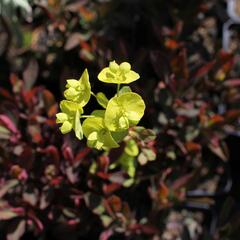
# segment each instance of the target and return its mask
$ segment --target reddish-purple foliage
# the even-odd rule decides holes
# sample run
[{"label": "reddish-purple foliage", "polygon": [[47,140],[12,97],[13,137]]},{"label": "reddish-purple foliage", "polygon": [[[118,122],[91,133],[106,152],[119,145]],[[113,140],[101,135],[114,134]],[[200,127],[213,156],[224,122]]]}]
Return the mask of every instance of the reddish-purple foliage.
[{"label": "reddish-purple foliage", "polygon": [[[229,196],[232,180],[230,175],[229,154],[225,139],[228,135],[238,131],[240,110],[239,99],[239,75],[238,58],[234,53],[235,49],[230,53],[222,52],[217,28],[221,29],[221,22],[225,20],[221,2],[198,0],[184,2],[159,0],[145,1],[78,1],[61,5],[54,0],[45,5],[36,2],[33,6],[33,22],[30,24],[21,19],[19,25],[12,25],[4,15],[0,15],[0,80],[2,84],[0,90],[0,239],[18,239],[22,236],[32,239],[142,239],[224,239],[239,239],[239,223],[230,215],[234,208],[234,201],[230,198],[222,205],[223,200]],[[100,87],[93,77],[111,59],[131,62],[141,75],[141,80],[131,86],[134,90],[142,95],[147,105],[146,113],[141,124],[158,132],[156,141],[149,129],[131,129],[130,138],[134,138],[140,149],[140,155],[132,162],[137,171],[134,179],[129,178],[126,165],[120,163],[114,170],[111,166],[121,157],[125,142],[119,149],[111,150],[107,155],[88,148],[84,141],[78,142],[73,135],[62,136],[54,120],[65,79],[79,76],[82,69],[88,66],[93,86],[97,91]],[[113,93],[110,87],[106,92]],[[15,44],[11,39],[18,39]]]}]

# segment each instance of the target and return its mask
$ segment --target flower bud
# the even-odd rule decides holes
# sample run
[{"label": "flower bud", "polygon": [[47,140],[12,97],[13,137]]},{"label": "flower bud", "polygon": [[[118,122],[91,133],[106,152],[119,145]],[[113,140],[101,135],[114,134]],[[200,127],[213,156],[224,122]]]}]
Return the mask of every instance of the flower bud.
[{"label": "flower bud", "polygon": [[113,61],[109,63],[109,67],[112,72],[115,73],[119,70],[119,65],[114,61]]},{"label": "flower bud", "polygon": [[124,72],[125,73],[129,72],[131,69],[131,65],[129,63],[125,62],[124,62],[120,64],[120,70]]}]

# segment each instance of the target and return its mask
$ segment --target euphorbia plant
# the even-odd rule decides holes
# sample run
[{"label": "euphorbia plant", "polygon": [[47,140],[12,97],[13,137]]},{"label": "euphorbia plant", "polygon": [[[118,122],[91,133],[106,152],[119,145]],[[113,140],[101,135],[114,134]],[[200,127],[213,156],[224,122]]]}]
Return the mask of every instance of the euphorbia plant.
[{"label": "euphorbia plant", "polygon": [[[83,73],[79,80],[71,79],[67,80],[66,89],[64,93],[66,100],[62,100],[60,104],[61,112],[56,115],[58,124],[59,123],[63,125],[59,128],[63,134],[68,133],[73,130],[77,138],[81,140],[85,136],[87,139],[88,146],[99,150],[103,149],[105,150],[119,147],[119,144],[127,134],[129,128],[137,125],[144,114],[145,108],[145,104],[141,96],[133,92],[129,86],[125,86],[121,88],[121,84],[128,84],[139,79],[140,78],[139,74],[132,70],[130,64],[126,62],[121,63],[120,65],[113,61],[99,73],[98,78],[100,81],[111,84],[117,84],[117,92],[112,98],[108,100],[104,93],[100,92],[96,94],[92,93],[87,68]],[[85,106],[89,101],[92,94],[96,98],[98,103],[103,109],[94,111],[89,115],[83,115]],[[82,122],[81,124],[81,119],[86,119]]]}]

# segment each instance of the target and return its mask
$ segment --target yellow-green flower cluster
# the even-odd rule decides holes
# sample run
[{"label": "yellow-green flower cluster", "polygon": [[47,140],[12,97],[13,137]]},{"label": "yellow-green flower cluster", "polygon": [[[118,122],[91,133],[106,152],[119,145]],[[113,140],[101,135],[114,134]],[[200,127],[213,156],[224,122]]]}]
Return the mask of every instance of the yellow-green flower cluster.
[{"label": "yellow-green flower cluster", "polygon": [[72,130],[74,130],[76,137],[81,140],[83,137],[83,132],[80,120],[81,115],[83,112],[83,108],[88,102],[90,98],[91,94],[91,88],[89,80],[89,75],[87,69],[86,69],[79,80],[71,79],[67,80],[66,89],[64,92],[64,97],[65,95],[66,100],[62,100],[60,104],[60,108],[62,112],[56,114],[56,118],[57,118],[56,122],[63,125],[60,128],[61,132],[64,134],[68,133]]},{"label": "yellow-green flower cluster", "polygon": [[99,74],[98,77],[99,80],[106,83],[124,84],[128,84],[140,78],[139,74],[131,70],[131,66],[129,63],[125,62],[124,62],[119,65],[114,61],[112,61],[111,63],[110,61],[109,67],[104,68]]},{"label": "yellow-green flower cluster", "polygon": [[[122,141],[130,127],[137,125],[144,114],[145,108],[145,104],[141,96],[131,91],[130,87],[126,86],[120,89],[120,84],[127,84],[139,79],[139,75],[131,69],[131,65],[125,61],[119,65],[114,61],[109,63],[109,67],[104,68],[98,75],[98,79],[103,82],[117,84],[117,94],[108,100],[104,93],[97,93],[96,95],[92,93],[87,70],[84,71],[80,79],[80,80],[71,79],[67,80],[66,89],[64,92],[65,99],[60,104],[60,108],[62,112],[57,114],[57,123],[63,124],[60,128],[61,132],[64,134],[74,130],[76,135],[79,139],[83,139],[83,134],[87,139],[87,146],[98,149],[107,149],[119,147],[118,142]],[[95,96],[100,106],[104,108],[103,110],[95,110],[91,115],[83,116],[83,108],[89,101],[91,94]],[[86,118],[81,126],[80,119],[85,117]]]}]

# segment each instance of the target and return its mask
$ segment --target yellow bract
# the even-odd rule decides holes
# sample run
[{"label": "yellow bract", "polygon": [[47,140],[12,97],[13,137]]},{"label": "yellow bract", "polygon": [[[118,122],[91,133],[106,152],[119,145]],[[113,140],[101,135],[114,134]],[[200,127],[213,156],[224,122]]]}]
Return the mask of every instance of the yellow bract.
[{"label": "yellow bract", "polygon": [[133,126],[137,124],[140,120],[144,114],[145,108],[145,104],[142,98],[138,94],[130,92],[126,93],[124,93],[119,96],[114,97],[109,101],[106,109],[104,121],[107,128],[111,131],[122,131],[127,129],[131,126]]},{"label": "yellow bract", "polygon": [[128,84],[140,78],[139,74],[131,70],[131,66],[129,63],[125,62],[124,62],[119,65],[114,61],[112,61],[111,63],[110,61],[109,67],[104,68],[99,74],[98,77],[99,80],[106,83],[123,84]]},{"label": "yellow bract", "polygon": [[99,117],[93,117],[91,118],[87,118],[83,123],[83,132],[87,139],[87,143],[89,147],[91,147],[95,148],[99,150],[101,149],[112,148],[116,148],[120,146],[116,142],[111,135],[110,131],[105,127],[103,118]]},{"label": "yellow bract", "polygon": [[78,103],[83,107],[87,104],[90,98],[91,94],[91,86],[89,80],[89,75],[87,69],[85,69],[80,79],[80,80],[71,79],[67,80],[66,88],[68,88],[64,91],[64,95],[66,99]]}]

